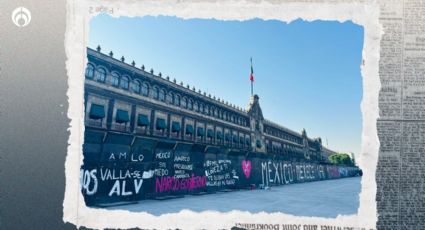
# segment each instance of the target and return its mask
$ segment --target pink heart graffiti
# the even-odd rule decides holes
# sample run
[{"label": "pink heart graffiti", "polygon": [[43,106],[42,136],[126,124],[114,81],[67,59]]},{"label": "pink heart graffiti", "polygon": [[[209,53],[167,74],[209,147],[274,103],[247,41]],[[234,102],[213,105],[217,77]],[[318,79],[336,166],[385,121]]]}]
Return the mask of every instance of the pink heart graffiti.
[{"label": "pink heart graffiti", "polygon": [[243,160],[242,163],[242,168],[244,173],[247,179],[248,178],[250,177],[251,167],[252,169],[251,165],[251,161],[247,160]]}]

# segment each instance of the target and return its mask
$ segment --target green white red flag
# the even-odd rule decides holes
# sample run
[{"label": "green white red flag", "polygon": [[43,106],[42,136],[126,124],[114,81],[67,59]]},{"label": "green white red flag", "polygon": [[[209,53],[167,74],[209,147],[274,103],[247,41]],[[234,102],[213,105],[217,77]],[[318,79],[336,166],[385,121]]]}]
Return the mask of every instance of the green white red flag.
[{"label": "green white red flag", "polygon": [[251,59],[251,68],[250,81],[253,82],[254,80],[254,74],[252,62],[252,57]]}]

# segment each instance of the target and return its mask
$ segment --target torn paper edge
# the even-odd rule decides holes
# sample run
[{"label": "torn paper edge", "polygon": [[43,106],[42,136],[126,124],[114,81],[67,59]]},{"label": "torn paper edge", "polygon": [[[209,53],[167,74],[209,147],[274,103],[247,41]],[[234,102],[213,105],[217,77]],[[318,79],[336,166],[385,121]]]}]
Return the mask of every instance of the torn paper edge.
[{"label": "torn paper edge", "polygon": [[[108,228],[130,228],[137,227],[162,229],[169,228],[192,229],[208,228],[209,229],[230,228],[237,223],[298,224],[307,224],[375,228],[377,218],[375,197],[376,193],[376,185],[375,176],[379,147],[376,122],[379,115],[378,102],[380,83],[378,71],[379,67],[379,59],[380,41],[383,29],[379,22],[379,5],[375,2],[363,2],[355,1],[343,3],[337,3],[333,1],[313,2],[230,1],[156,1],[118,0],[114,1],[78,0],[67,0],[67,24],[65,37],[66,67],[69,87],[67,93],[69,103],[68,116],[71,120],[69,128],[70,132],[68,151],[65,163],[66,186],[63,207],[63,221],[72,223],[78,227],[82,226],[99,229]],[[109,210],[86,207],[80,188],[80,169],[83,157],[82,150],[84,131],[84,73],[87,60],[86,51],[90,18],[94,17],[97,13],[90,14],[90,9],[100,8],[113,9],[113,17],[126,16],[132,17],[141,16],[174,16],[185,19],[197,18],[201,19],[234,20],[246,20],[257,18],[268,20],[273,19],[288,22],[298,19],[309,21],[318,20],[329,20],[343,22],[349,20],[364,27],[364,42],[362,56],[364,61],[361,67],[363,95],[361,104],[362,118],[362,139],[361,154],[357,156],[357,161],[364,174],[362,178],[359,209],[356,215],[340,215],[335,218],[328,218],[297,216],[280,213],[260,213],[252,214],[246,211],[234,211],[223,213],[216,211],[193,212],[188,210],[156,216],[145,212],[131,212],[123,210]]]}]

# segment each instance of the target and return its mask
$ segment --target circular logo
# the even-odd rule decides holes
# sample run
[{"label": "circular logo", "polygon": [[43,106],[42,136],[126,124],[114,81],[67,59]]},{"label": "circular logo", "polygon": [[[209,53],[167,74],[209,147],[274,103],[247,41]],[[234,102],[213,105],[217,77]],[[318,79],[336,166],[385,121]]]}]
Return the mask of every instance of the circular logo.
[{"label": "circular logo", "polygon": [[19,27],[24,27],[28,25],[30,23],[31,19],[31,14],[29,10],[24,7],[17,7],[12,13],[12,20],[15,25]]}]

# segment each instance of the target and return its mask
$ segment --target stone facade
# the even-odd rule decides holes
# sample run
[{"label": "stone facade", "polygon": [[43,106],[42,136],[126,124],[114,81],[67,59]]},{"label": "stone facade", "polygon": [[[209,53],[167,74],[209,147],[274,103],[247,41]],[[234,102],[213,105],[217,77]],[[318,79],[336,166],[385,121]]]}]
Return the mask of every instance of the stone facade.
[{"label": "stone facade", "polygon": [[[96,50],[87,48],[88,62],[85,74],[85,106],[86,110],[85,123],[86,128],[104,130],[116,132],[122,132],[133,135],[172,140],[182,142],[199,143],[267,154],[279,154],[292,161],[327,162],[327,157],[336,152],[322,147],[321,138],[310,139],[304,129],[300,134],[264,118],[260,107],[258,95],[251,96],[247,111],[207,94],[176,81],[150,71],[136,67],[134,62],[130,64],[125,63],[123,58],[119,60],[113,57],[112,53],[108,55]],[[103,111],[104,116],[90,116],[93,103]]]}]

